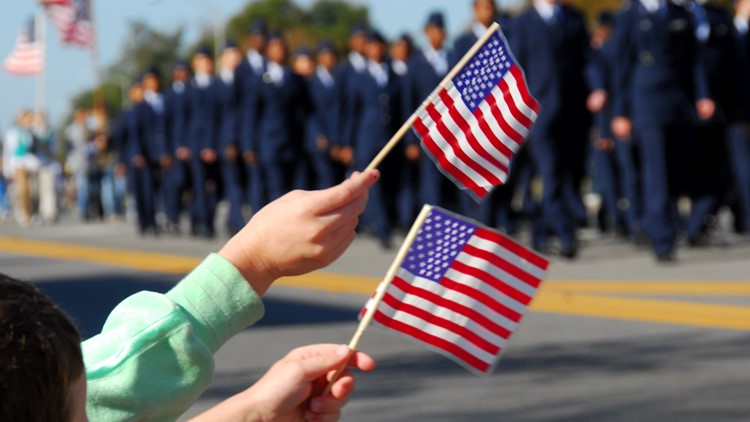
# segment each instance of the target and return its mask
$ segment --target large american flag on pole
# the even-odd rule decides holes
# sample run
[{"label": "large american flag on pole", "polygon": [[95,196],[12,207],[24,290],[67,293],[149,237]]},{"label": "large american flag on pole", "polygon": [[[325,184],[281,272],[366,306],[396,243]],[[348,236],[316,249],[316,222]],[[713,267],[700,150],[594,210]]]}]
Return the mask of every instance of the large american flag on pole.
[{"label": "large american flag on pole", "polygon": [[91,0],[40,0],[40,4],[44,7],[48,15],[57,29],[61,41],[66,44],[77,45],[94,49],[95,45],[94,40],[93,25],[91,13]]},{"label": "large american flag on pole", "polygon": [[[545,276],[548,265],[547,260],[495,231],[465,218],[433,206],[393,279],[384,281],[380,288],[387,286],[382,300],[378,305],[373,318],[376,323],[406,335],[455,360],[473,372],[486,374],[492,371]],[[362,314],[373,304],[371,298]]]},{"label": "large american flag on pole", "polygon": [[32,16],[20,32],[16,40],[14,48],[4,62],[4,67],[7,72],[17,75],[35,75],[41,71],[43,64],[43,47],[40,42],[36,39],[36,29],[35,18]]},{"label": "large american flag on pole", "polygon": [[420,108],[413,127],[422,141],[422,146],[444,174],[477,199],[483,198],[496,186],[504,184],[507,180],[511,161],[527,137],[539,111],[539,104],[529,92],[523,71],[516,62],[500,30],[493,33],[452,79],[441,85]]}]

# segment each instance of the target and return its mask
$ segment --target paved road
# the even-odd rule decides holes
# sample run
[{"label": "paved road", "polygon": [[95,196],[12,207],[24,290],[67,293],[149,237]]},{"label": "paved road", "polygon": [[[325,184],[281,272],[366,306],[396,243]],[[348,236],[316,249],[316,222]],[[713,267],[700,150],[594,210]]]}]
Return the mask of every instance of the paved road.
[{"label": "paved road", "polygon": [[[374,328],[367,331],[361,348],[377,358],[378,370],[358,377],[358,388],[345,412],[345,421],[492,421],[503,420],[548,421],[613,420],[663,421],[750,420],[750,243],[746,240],[729,237],[729,246],[699,250],[681,250],[678,266],[658,267],[647,253],[588,232],[583,254],[577,262],[553,262],[544,286],[493,376],[475,377],[450,361],[396,335]],[[222,241],[204,242],[181,239],[140,239],[128,225],[67,224],[23,230],[11,225],[0,226],[0,271],[34,280],[75,316],[85,336],[96,334],[108,312],[118,301],[138,290],[166,291],[206,254],[219,248]],[[302,278],[281,280],[266,296],[267,317],[256,326],[243,331],[217,353],[215,382],[185,418],[250,385],[279,357],[293,347],[314,342],[347,343],[356,328],[356,315],[396,253],[382,251],[368,239],[358,239],[342,259],[323,272]]]}]

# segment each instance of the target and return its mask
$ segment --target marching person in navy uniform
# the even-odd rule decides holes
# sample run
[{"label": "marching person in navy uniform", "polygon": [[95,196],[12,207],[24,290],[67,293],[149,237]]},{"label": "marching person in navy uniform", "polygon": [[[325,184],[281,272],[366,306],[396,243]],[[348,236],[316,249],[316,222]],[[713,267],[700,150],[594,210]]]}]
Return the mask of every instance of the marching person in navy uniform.
[{"label": "marching person in navy uniform", "polygon": [[561,246],[560,255],[569,259],[577,256],[576,228],[579,220],[586,217],[580,195],[580,183],[583,177],[590,125],[590,116],[586,106],[588,91],[585,75],[590,53],[589,38],[583,16],[576,9],[554,0],[535,0],[532,8],[514,21],[511,32],[510,44],[520,64],[525,71],[531,92],[539,102],[542,108],[530,137],[528,146],[537,171],[541,175],[543,186],[541,214],[535,223],[533,244],[536,250],[547,250],[547,236],[552,233],[559,239]]},{"label": "marching person in navy uniform", "polygon": [[163,173],[163,191],[165,211],[167,218],[166,231],[174,236],[181,233],[180,222],[180,216],[183,209],[183,193],[190,187],[189,178],[190,174],[189,167],[189,152],[187,145],[189,114],[189,96],[188,92],[190,76],[189,65],[183,61],[178,61],[172,68],[172,84],[164,99],[165,105],[166,154],[171,155],[172,159],[171,166],[165,169]]},{"label": "marching person in navy uniform", "polygon": [[335,136],[332,140],[332,146],[331,153],[333,158],[345,167],[351,166],[353,159],[350,139],[344,139],[351,134],[345,132],[351,127],[351,123],[345,119],[352,114],[347,112],[352,108],[349,102],[351,98],[351,93],[357,80],[366,72],[367,65],[367,61],[364,55],[364,51],[367,38],[367,28],[362,24],[355,24],[352,28],[348,42],[349,52],[341,72],[340,81],[337,85],[339,106],[341,119],[339,119],[338,126]]},{"label": "marching person in navy uniform", "polygon": [[[239,91],[238,95],[240,111],[239,128],[241,132],[241,145],[249,145],[251,134],[252,105],[256,94],[262,82],[262,76],[266,71],[266,61],[265,53],[268,40],[268,29],[266,23],[262,20],[255,20],[250,25],[246,42],[249,46],[245,56],[235,71],[235,86]],[[265,203],[265,194],[256,155],[253,151],[243,151],[242,157],[245,164],[245,171],[246,179],[245,183],[246,191],[245,195],[253,211],[257,212]]]},{"label": "marching person in navy uniform", "polygon": [[591,148],[591,159],[594,183],[602,199],[602,206],[599,215],[601,227],[605,230],[612,229],[620,234],[627,234],[629,227],[625,213],[619,207],[620,198],[625,196],[623,186],[623,172],[621,162],[618,158],[618,143],[630,144],[626,141],[618,141],[611,132],[612,109],[611,105],[612,85],[612,63],[615,54],[613,41],[611,37],[614,26],[614,16],[608,12],[602,12],[597,19],[597,25],[591,39],[592,51],[591,59],[587,72],[589,87],[592,92],[587,103],[589,110],[594,113],[595,133]]},{"label": "marching person in navy uniform", "polygon": [[337,53],[333,42],[324,39],[318,45],[316,57],[317,65],[312,76],[308,79],[308,86],[312,109],[307,118],[305,149],[309,157],[315,180],[315,189],[323,189],[331,186],[343,179],[343,173],[339,165],[333,162],[330,151],[333,131],[338,130],[339,112],[337,85],[340,81],[341,68],[337,66]]},{"label": "marching person in navy uniform", "polygon": [[[400,94],[398,81],[391,68],[385,60],[386,46],[385,40],[379,32],[372,30],[368,33],[365,49],[367,59],[365,71],[357,76],[347,87],[349,99],[344,110],[348,115],[346,119],[347,126],[343,140],[351,142],[345,145],[352,149],[354,159],[350,167],[351,171],[364,169],[385,145],[395,132],[399,124],[403,121],[401,116],[396,115],[400,109]],[[389,248],[391,228],[383,187],[385,183],[379,183],[372,188],[367,206],[362,216],[362,227],[372,230],[384,248]],[[388,157],[381,167],[388,168],[392,165],[392,157]],[[384,175],[396,173],[389,170],[383,170]]]},{"label": "marching person in navy uniform", "polygon": [[738,200],[738,212],[735,216],[736,221],[735,225],[740,229],[750,230],[750,77],[750,29],[750,0],[735,0],[735,16],[733,22],[733,32],[735,39],[735,72],[733,78],[733,93],[729,115],[729,140],[728,144]]},{"label": "marching person in navy uniform", "polygon": [[198,236],[212,239],[215,235],[214,217],[219,195],[219,181],[218,152],[220,136],[219,101],[220,82],[214,77],[214,65],[210,50],[201,47],[195,54],[192,61],[194,75],[189,92],[190,96],[190,124],[188,138],[188,146],[190,158],[190,167],[193,185],[194,202],[193,207],[193,221],[192,234]]},{"label": "marching person in navy uniform", "polygon": [[701,63],[704,69],[710,94],[716,105],[716,111],[710,120],[698,123],[694,137],[690,139],[687,161],[683,166],[683,172],[686,185],[685,190],[691,201],[691,210],[686,227],[688,244],[693,247],[709,246],[712,242],[711,229],[716,224],[716,217],[722,196],[726,191],[730,175],[726,164],[728,159],[726,143],[716,141],[726,138],[728,121],[727,116],[731,94],[735,88],[732,75],[736,68],[734,64],[736,54],[731,15],[723,6],[712,5],[703,0],[688,3],[688,10],[692,13],[701,54]]},{"label": "marching person in navy uniform", "polygon": [[[408,154],[409,146],[404,142],[400,142],[392,152],[395,177],[385,179],[386,183],[390,182],[391,186],[383,186],[387,194],[389,214],[398,227],[407,230],[415,219],[422,204],[419,200],[419,155]],[[411,60],[414,50],[414,44],[410,34],[402,34],[392,43],[390,51],[390,64],[400,95],[399,109],[394,112],[398,119],[405,120],[416,108],[411,108],[411,104],[406,102],[406,91],[413,71],[410,67]]]},{"label": "marching person in navy uniform", "polygon": [[[440,12],[433,12],[428,17],[424,30],[427,43],[424,48],[413,55],[409,65],[411,71],[408,75],[404,93],[404,107],[407,113],[413,113],[420,106],[442,81],[450,69],[449,53],[445,45],[446,36],[444,15]],[[418,161],[419,174],[417,179],[419,183],[418,198],[420,203],[429,204],[444,207],[449,207],[449,201],[446,197],[452,188],[450,180],[441,174],[437,167],[427,155],[422,153],[418,137],[410,130],[405,139],[406,149],[405,154],[410,161]]]},{"label": "marching person in navy uniform", "polygon": [[142,133],[145,137],[145,145],[149,152],[145,155],[153,170],[153,182],[151,195],[161,194],[162,180],[162,173],[172,167],[172,157],[167,148],[166,114],[164,97],[160,91],[160,71],[155,67],[151,67],[143,74],[142,83],[144,93],[143,110]]},{"label": "marching person in navy uniform", "polygon": [[128,183],[135,200],[138,227],[140,235],[151,234],[158,235],[155,216],[154,176],[155,168],[158,162],[158,152],[151,133],[151,129],[148,124],[149,105],[144,102],[142,83],[140,79],[131,86],[130,93],[132,107],[124,117],[125,133],[125,141],[120,150],[122,162],[126,163],[128,170]]},{"label": "marching person in navy uniform", "polygon": [[644,198],[643,228],[651,239],[654,252],[659,262],[674,262],[674,251],[678,220],[675,198],[679,192],[677,173],[679,162],[674,162],[685,154],[680,148],[690,136],[690,128],[698,117],[705,120],[714,115],[715,103],[709,98],[708,87],[700,64],[699,48],[691,15],[684,7],[664,0],[640,0],[627,2],[619,16],[615,30],[615,40],[617,52],[613,133],[621,138],[635,137],[641,151]]},{"label": "marching person in navy uniform", "polygon": [[267,194],[267,201],[274,201],[294,188],[295,174],[295,166],[302,149],[304,122],[301,118],[310,108],[303,78],[293,73],[287,64],[287,45],[281,33],[274,33],[269,36],[266,52],[267,58],[266,70],[255,94],[251,96],[250,116],[248,121],[249,135],[243,139],[243,154],[255,154]]},{"label": "marching person in navy uniform", "polygon": [[236,70],[243,59],[242,54],[234,40],[229,39],[226,42],[220,57],[218,100],[217,105],[219,111],[217,115],[219,120],[220,134],[218,153],[224,197],[229,203],[229,213],[226,228],[232,236],[244,226],[245,222],[242,212],[245,194],[245,179],[244,167],[240,154],[240,133],[241,92],[236,85]]}]

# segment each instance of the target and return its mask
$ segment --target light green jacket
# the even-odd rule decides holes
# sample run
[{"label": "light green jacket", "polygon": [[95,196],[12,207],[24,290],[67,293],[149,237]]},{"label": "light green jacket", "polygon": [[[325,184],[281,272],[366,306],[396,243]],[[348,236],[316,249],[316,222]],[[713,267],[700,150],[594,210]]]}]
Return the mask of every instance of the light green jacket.
[{"label": "light green jacket", "polygon": [[87,414],[92,422],[134,421],[174,421],[187,410],[212,381],[214,366],[213,355],[230,337],[263,317],[264,307],[259,297],[232,264],[216,254],[212,254],[170,291],[164,295],[151,292],[140,292],[124,300],[111,312],[100,334],[84,342],[82,346],[88,382]]}]

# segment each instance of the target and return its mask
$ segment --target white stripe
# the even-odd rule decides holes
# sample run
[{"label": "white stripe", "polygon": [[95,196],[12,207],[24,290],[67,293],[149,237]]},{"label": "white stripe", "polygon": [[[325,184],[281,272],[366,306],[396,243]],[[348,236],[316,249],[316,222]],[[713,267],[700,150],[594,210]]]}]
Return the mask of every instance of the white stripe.
[{"label": "white stripe", "polygon": [[[391,319],[398,321],[430,335],[440,338],[457,346],[469,354],[486,363],[491,366],[497,358],[497,356],[486,352],[461,336],[416,317],[393,309],[385,303],[381,303],[377,309]],[[430,343],[414,338],[417,340],[426,344]]]},{"label": "white stripe", "polygon": [[530,262],[525,260],[498,244],[481,238],[477,236],[472,236],[467,243],[479,249],[485,250],[495,255],[497,255],[509,262],[518,268],[541,280],[545,277],[546,271]]},{"label": "white stripe", "polygon": [[[496,86],[490,93],[495,99],[499,109],[506,122],[518,133],[524,138],[528,137],[529,132],[528,128],[516,120],[511,111],[500,87]],[[514,151],[518,149],[517,145]]]},{"label": "white stripe", "polygon": [[499,313],[473,298],[462,293],[447,289],[436,282],[419,277],[412,274],[402,268],[397,271],[397,275],[403,280],[420,288],[447,298],[454,302],[472,309],[483,315],[496,324],[512,332],[517,328],[518,324],[505,316]]},{"label": "white stripe", "polygon": [[456,111],[459,113],[468,124],[471,132],[484,149],[488,152],[501,163],[507,166],[510,164],[510,157],[507,157],[494,146],[481,129],[478,121],[475,115],[471,112],[463,101],[460,94],[457,89],[453,88],[448,91],[448,95],[453,99]]},{"label": "white stripe", "polygon": [[[428,135],[445,156],[448,161],[467,177],[473,181],[477,185],[485,188],[493,186],[480,175],[477,173],[455,154],[451,147],[438,131],[436,122],[428,116],[427,119],[423,119],[422,122],[428,129]],[[440,111],[438,107],[438,112]]]},{"label": "white stripe", "polygon": [[395,286],[391,285],[388,290],[388,293],[401,302],[421,309],[440,318],[447,320],[467,329],[489,343],[497,346],[503,348],[506,342],[503,338],[487,329],[470,318],[455,312],[447,308],[439,306],[433,302],[405,292],[399,289]]},{"label": "white stripe", "polygon": [[509,70],[504,77],[510,89],[511,94],[520,111],[533,122],[537,119],[537,113],[525,102],[523,97],[518,87],[520,83],[526,83],[522,79],[521,81],[517,81],[515,77]]}]

